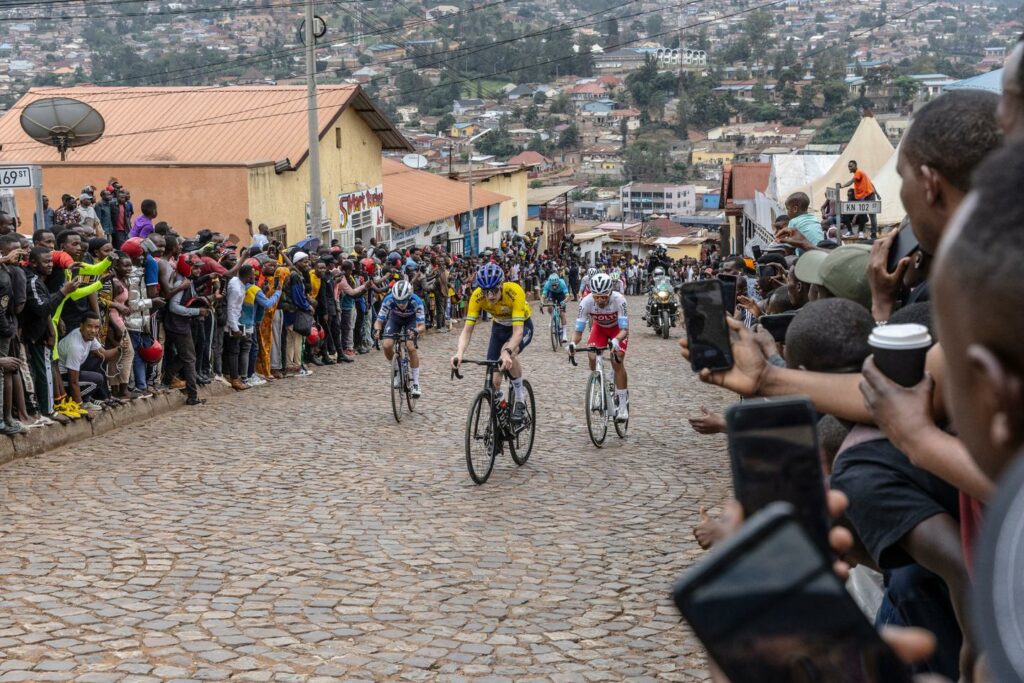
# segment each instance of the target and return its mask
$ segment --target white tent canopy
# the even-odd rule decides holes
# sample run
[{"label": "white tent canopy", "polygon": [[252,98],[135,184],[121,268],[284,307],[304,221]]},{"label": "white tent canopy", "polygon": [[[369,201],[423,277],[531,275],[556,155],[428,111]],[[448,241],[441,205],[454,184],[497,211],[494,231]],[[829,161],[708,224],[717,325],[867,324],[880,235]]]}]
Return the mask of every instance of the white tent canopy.
[{"label": "white tent canopy", "polygon": [[825,190],[829,187],[834,187],[837,183],[844,184],[852,178],[848,168],[849,161],[856,160],[860,169],[873,179],[893,154],[894,148],[874,117],[867,116],[862,118],[848,145],[827,172],[808,184],[797,189],[808,194],[811,200],[811,210],[817,210],[825,201]]},{"label": "white tent canopy", "polygon": [[824,175],[839,158],[839,155],[829,154],[786,154],[771,156],[771,168],[766,192],[767,196],[782,204],[788,195]]},{"label": "white tent canopy", "polygon": [[892,225],[900,223],[906,214],[900,198],[900,192],[903,181],[897,172],[897,164],[899,153],[899,146],[889,159],[872,179],[877,192],[881,196],[882,211],[877,217],[877,222],[881,225]]}]

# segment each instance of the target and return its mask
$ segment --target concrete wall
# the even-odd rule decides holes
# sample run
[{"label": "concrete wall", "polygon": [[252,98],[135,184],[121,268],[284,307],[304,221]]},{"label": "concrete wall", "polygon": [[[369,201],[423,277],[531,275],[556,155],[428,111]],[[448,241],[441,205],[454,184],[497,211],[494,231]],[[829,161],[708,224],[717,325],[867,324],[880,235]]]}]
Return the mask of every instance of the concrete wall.
[{"label": "concrete wall", "polygon": [[[129,190],[137,214],[141,212],[141,204],[144,199],[154,199],[158,206],[158,220],[166,221],[182,235],[193,236],[201,229],[206,228],[239,235],[246,241],[247,191],[247,169],[241,166],[179,166],[134,164],[130,165],[88,165],[65,163],[43,166],[43,193],[49,197],[51,207],[59,208],[61,195],[67,193],[77,197],[84,186],[90,184],[102,189],[111,177],[115,177]],[[35,208],[34,192],[30,190],[16,190],[15,197],[22,224],[21,233],[31,233]]]},{"label": "concrete wall", "polygon": [[510,174],[497,175],[482,181],[474,180],[474,185],[484,189],[511,197],[511,199],[500,204],[499,232],[511,230],[513,216],[518,216],[518,232],[523,235],[528,215],[528,209],[527,196],[529,184],[528,171],[524,169]]}]

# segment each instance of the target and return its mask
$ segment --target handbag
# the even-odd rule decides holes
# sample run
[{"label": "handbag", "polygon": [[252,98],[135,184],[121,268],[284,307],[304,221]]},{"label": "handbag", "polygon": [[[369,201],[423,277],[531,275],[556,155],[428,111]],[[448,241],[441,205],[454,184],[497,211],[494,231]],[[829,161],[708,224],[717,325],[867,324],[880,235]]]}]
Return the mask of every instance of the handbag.
[{"label": "handbag", "polygon": [[295,319],[292,327],[295,333],[305,336],[308,336],[313,328],[314,320],[312,313],[300,310],[295,312]]}]

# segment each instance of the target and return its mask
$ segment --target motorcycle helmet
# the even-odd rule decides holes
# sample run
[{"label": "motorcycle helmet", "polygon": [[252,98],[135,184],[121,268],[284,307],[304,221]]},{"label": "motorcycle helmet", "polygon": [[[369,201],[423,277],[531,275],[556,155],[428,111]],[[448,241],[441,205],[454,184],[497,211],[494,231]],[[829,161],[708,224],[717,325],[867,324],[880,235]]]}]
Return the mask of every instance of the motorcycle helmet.
[{"label": "motorcycle helmet", "polygon": [[654,269],[653,274],[654,277],[660,277],[665,275],[665,272],[663,268],[659,267],[658,267]]},{"label": "motorcycle helmet", "polygon": [[313,326],[307,338],[307,342],[310,346],[314,346],[318,344],[323,338],[323,332],[318,326]]},{"label": "motorcycle helmet", "polygon": [[474,284],[478,287],[485,290],[497,288],[504,282],[504,273],[498,264],[489,263],[479,267],[475,275]]},{"label": "motorcycle helmet", "polygon": [[592,293],[599,296],[605,296],[610,295],[613,289],[613,281],[610,275],[599,273],[592,279],[590,287]]},{"label": "motorcycle helmet", "polygon": [[154,338],[149,346],[141,347],[137,350],[138,355],[147,363],[157,363],[162,359],[164,351],[160,342]]},{"label": "motorcycle helmet", "polygon": [[413,293],[412,286],[406,279],[396,282],[391,291],[391,294],[394,300],[399,303],[405,302],[409,300]]}]

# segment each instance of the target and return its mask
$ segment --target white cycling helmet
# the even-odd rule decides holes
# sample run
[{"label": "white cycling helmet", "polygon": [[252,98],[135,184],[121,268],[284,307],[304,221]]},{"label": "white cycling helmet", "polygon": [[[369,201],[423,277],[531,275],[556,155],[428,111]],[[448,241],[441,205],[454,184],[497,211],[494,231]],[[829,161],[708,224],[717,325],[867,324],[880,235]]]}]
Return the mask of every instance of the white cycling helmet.
[{"label": "white cycling helmet", "polygon": [[658,267],[656,268],[655,268],[653,272],[653,276],[657,277],[666,275],[665,274],[664,268]]},{"label": "white cycling helmet", "polygon": [[590,267],[587,272],[587,276],[592,278],[598,273],[597,268],[593,267]]},{"label": "white cycling helmet", "polygon": [[601,296],[611,295],[613,287],[613,280],[608,274],[600,273],[593,277],[590,284],[590,288],[593,294]]},{"label": "white cycling helmet", "polygon": [[399,303],[407,301],[413,293],[412,285],[408,281],[402,280],[396,283],[391,290],[391,294],[394,300]]}]

